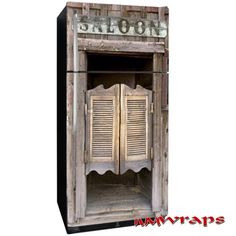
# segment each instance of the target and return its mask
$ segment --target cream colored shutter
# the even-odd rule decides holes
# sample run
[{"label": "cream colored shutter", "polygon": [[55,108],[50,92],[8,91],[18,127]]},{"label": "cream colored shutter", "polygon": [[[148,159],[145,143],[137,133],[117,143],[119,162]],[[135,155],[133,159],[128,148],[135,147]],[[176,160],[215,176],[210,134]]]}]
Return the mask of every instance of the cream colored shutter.
[{"label": "cream colored shutter", "polygon": [[151,111],[152,91],[145,89],[138,85],[136,89],[132,89],[122,83],[121,88],[121,126],[120,135],[121,133],[120,142],[121,147],[120,150],[120,170],[121,174],[130,169],[136,172],[145,167],[151,170],[151,155],[152,151],[151,146],[152,142],[151,125]]},{"label": "cream colored shutter", "polygon": [[104,174],[108,169],[117,174],[119,173],[119,108],[119,85],[115,85],[108,89],[103,89],[105,88],[101,85],[93,89],[87,91],[87,98],[86,96],[87,104],[86,127],[87,131],[86,144],[86,174],[93,170],[97,171],[100,174]]}]

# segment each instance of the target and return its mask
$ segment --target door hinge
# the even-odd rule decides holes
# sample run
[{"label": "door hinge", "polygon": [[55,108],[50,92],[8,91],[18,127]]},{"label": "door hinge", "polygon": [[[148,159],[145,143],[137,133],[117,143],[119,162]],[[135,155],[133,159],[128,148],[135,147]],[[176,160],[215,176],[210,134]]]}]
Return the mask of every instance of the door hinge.
[{"label": "door hinge", "polygon": [[153,151],[153,147],[151,147],[150,152],[150,158],[153,159],[154,155]]},{"label": "door hinge", "polygon": [[150,113],[153,113],[154,111],[154,104],[152,102],[150,105]]},{"label": "door hinge", "polygon": [[85,116],[87,116],[87,104],[85,104]]}]

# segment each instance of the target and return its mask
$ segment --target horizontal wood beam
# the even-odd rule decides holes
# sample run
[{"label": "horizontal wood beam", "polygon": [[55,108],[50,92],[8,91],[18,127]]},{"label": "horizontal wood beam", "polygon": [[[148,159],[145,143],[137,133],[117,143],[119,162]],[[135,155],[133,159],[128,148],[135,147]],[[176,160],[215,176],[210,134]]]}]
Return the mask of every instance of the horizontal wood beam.
[{"label": "horizontal wood beam", "polygon": [[79,38],[78,41],[78,49],[82,51],[82,50],[87,51],[95,51],[106,52],[104,51],[114,52],[118,53],[119,52],[148,53],[164,53],[165,51],[165,47],[163,42],[142,42],[130,41],[110,40],[105,40],[89,39]]}]

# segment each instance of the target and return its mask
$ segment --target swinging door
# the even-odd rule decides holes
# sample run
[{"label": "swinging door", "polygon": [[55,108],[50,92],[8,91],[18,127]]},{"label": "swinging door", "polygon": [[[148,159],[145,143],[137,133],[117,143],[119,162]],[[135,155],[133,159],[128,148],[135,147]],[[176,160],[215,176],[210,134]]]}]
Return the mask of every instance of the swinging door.
[{"label": "swinging door", "polygon": [[86,127],[87,131],[86,144],[86,152],[85,156],[86,160],[86,174],[93,170],[97,171],[99,174],[103,174],[110,169],[114,174],[119,174],[119,85],[115,85],[106,90],[102,85],[101,85],[93,89],[87,91],[87,97],[86,95],[87,104]]},{"label": "swinging door", "polygon": [[152,141],[151,125],[152,126],[151,112],[152,91],[146,89],[138,85],[135,90],[123,84],[117,84],[105,90],[102,85],[99,86],[92,90],[88,90],[86,98],[87,102],[87,106],[86,127],[87,131],[86,144],[86,174],[93,170],[97,171],[100,175],[109,170],[116,174],[123,174],[129,169],[137,172],[145,167],[151,171]]},{"label": "swinging door", "polygon": [[140,171],[141,169],[145,167],[149,170],[151,170],[152,142],[152,134],[151,130],[152,124],[151,114],[152,110],[151,105],[152,107],[152,91],[146,89],[138,85],[135,90],[125,85],[123,83],[121,86],[121,113],[120,136],[120,173],[122,174],[129,169],[130,169],[136,172]]}]

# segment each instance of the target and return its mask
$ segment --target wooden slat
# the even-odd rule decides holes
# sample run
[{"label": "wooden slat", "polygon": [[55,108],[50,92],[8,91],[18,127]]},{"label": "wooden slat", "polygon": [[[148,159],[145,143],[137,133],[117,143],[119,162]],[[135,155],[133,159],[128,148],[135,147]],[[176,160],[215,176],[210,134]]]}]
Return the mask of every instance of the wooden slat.
[{"label": "wooden slat", "polygon": [[114,99],[105,99],[107,100],[99,99],[95,99],[92,101],[93,111],[92,109],[93,115],[93,128],[92,126],[93,134],[91,148],[91,158],[97,160],[95,159],[99,160],[102,158],[107,159],[111,159],[112,158],[113,136],[113,124],[114,116],[113,118]]},{"label": "wooden slat", "polygon": [[132,12],[132,11],[136,12],[141,11],[141,6],[124,6],[126,7],[126,11],[128,11]]},{"label": "wooden slat", "polygon": [[73,59],[73,33],[72,29],[73,21],[73,9],[71,8],[67,8],[67,71],[72,71],[74,70]]},{"label": "wooden slat", "polygon": [[66,5],[68,8],[82,8],[83,3],[79,2],[67,2]]},{"label": "wooden slat", "polygon": [[[154,155],[153,159],[152,182],[152,208],[154,212],[160,212],[162,208],[162,165],[161,161],[162,147],[162,135],[161,137],[162,131],[162,126],[161,121],[162,123],[161,114],[161,83],[162,75],[160,74],[154,74],[153,77],[153,91],[154,103],[153,126],[153,149]],[[156,54],[156,52],[153,56],[153,70],[162,71],[162,55],[160,54]]]},{"label": "wooden slat", "polygon": [[130,169],[136,172],[140,171],[141,169],[145,167],[151,170],[151,166],[150,153],[151,148],[150,144],[151,142],[150,137],[152,136],[149,135],[151,131],[150,106],[152,99],[152,92],[138,85],[136,89],[132,89],[125,85],[121,83],[121,116],[120,139],[120,173],[122,174],[129,169]]},{"label": "wooden slat", "polygon": [[163,211],[163,215],[167,215],[168,209],[168,110],[164,110],[166,111],[162,111],[162,151],[162,157],[163,163],[162,161],[163,176],[162,180],[163,190],[163,195],[162,200],[163,208],[162,213]]},{"label": "wooden slat", "polygon": [[[168,106],[168,75],[167,73],[163,73],[162,84],[162,109],[166,109]],[[166,52],[163,57],[163,72],[168,72],[168,57]]]},{"label": "wooden slat", "polygon": [[[159,21],[165,21],[165,15],[166,7],[159,7],[158,17]],[[159,42],[165,42],[165,38],[159,38]]]},{"label": "wooden slat", "polygon": [[86,137],[87,135],[86,154],[87,152],[86,165],[86,174],[93,170],[97,171],[100,174],[104,174],[107,170],[111,170],[114,173],[118,174],[119,172],[119,130],[119,85],[115,85],[108,89],[105,89],[102,85],[87,91],[87,97],[86,95],[88,110],[86,120],[87,126]]},{"label": "wooden slat", "polygon": [[[76,102],[77,110],[77,120],[76,135],[75,140],[76,138],[76,144],[74,148],[76,149],[76,215],[77,219],[85,217],[86,201],[86,180],[84,156],[85,152],[85,121],[84,117],[85,113],[85,94],[87,87],[87,73],[82,73],[77,75],[77,81],[76,85],[77,95],[77,104]],[[87,70],[87,59],[85,51],[80,51],[78,55],[79,57],[79,65],[78,67],[80,71]]]},{"label": "wooden slat", "polygon": [[[162,203],[162,213],[163,215],[167,215],[168,207],[168,132],[167,134],[168,126],[168,99],[167,95],[168,91],[168,76],[167,74],[163,74],[162,79],[162,108],[164,109],[162,112],[162,142],[161,149],[162,147],[161,154],[161,171],[162,181],[161,185]],[[159,8],[159,20],[167,22],[167,32],[168,32],[169,25],[168,27],[169,20],[168,15],[168,8],[166,7],[161,7],[163,8]],[[168,52],[167,50],[162,59],[162,70],[165,72],[169,71],[168,70]],[[160,42],[164,42],[165,43],[165,47],[168,51],[168,36],[164,39],[159,39]]]},{"label": "wooden slat", "polygon": [[108,10],[111,11],[120,11],[121,9],[121,5],[107,5]]},{"label": "wooden slat", "polygon": [[154,53],[164,53],[165,51],[164,47],[164,43],[160,42],[139,42],[127,41],[107,40],[86,39],[79,38],[78,40],[78,44],[79,50],[93,51],[102,52],[114,52],[116,53],[121,52],[125,52]]},{"label": "wooden slat", "polygon": [[75,161],[73,153],[73,129],[72,125],[73,121],[73,74],[67,74],[67,126],[67,133],[66,137],[67,142],[66,146],[67,164],[67,169],[66,174],[67,172],[67,217],[68,223],[73,223],[75,220],[75,201],[74,197],[75,179],[75,171],[74,169]]},{"label": "wooden slat", "polygon": [[158,13],[158,7],[145,7],[146,11],[146,12],[153,13]]}]

